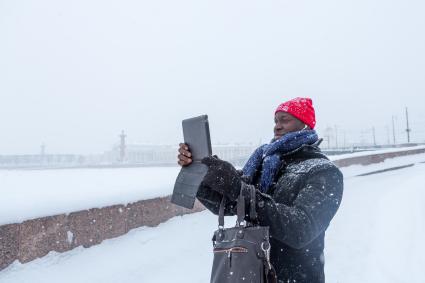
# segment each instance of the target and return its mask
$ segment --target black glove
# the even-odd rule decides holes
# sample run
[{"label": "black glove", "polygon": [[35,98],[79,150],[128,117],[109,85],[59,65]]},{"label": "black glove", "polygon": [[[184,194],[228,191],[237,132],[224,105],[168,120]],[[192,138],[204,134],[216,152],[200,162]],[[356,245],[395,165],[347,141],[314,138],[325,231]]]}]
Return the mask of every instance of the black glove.
[{"label": "black glove", "polygon": [[208,187],[217,192],[229,198],[229,200],[234,201],[238,198],[240,192],[241,186],[241,178],[236,169],[228,162],[221,160],[214,156],[209,156],[202,159],[202,163],[209,167],[208,171],[204,178],[202,182],[204,186]]}]

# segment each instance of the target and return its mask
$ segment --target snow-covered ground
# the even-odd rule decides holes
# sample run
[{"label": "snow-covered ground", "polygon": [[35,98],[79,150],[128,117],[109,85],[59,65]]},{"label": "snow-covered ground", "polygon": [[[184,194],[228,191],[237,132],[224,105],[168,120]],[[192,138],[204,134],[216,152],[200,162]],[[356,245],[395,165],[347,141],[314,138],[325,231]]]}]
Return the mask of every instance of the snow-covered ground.
[{"label": "snow-covered ground", "polygon": [[118,204],[125,204],[141,200],[165,196],[172,193],[174,183],[180,169],[176,167],[169,167],[102,169],[71,169],[49,170],[0,170],[0,225],[11,223],[19,223],[25,220],[29,219],[66,213],[92,208],[101,207]]},{"label": "snow-covered ground", "polygon": [[[336,283],[380,282],[385,283],[416,283],[425,282],[422,269],[425,265],[425,220],[425,163],[417,163],[412,167],[361,177],[354,177],[356,173],[361,174],[364,170],[375,171],[377,165],[355,167],[345,179],[345,189],[342,204],[327,233],[326,242],[326,270],[327,282]],[[52,252],[46,257],[24,264],[16,262],[0,273],[0,282],[10,283],[39,282],[51,283],[55,282],[103,282],[129,282],[208,282],[212,257],[211,244],[210,240],[217,223],[217,218],[207,211],[175,218],[154,228],[138,228],[121,237],[105,241],[100,245],[85,249],[81,247],[62,254]],[[397,159],[393,165],[402,165],[407,160]],[[230,226],[235,222],[230,216],[226,221]],[[421,154],[416,161],[425,161]]]},{"label": "snow-covered ground", "polygon": [[[19,223],[25,220],[41,217],[118,204],[125,204],[142,200],[166,196],[172,194],[174,183],[180,169],[180,167],[169,167],[102,169],[71,169],[49,170],[0,170],[0,225],[12,223]],[[425,160],[425,154],[414,155],[389,159],[382,163],[366,166],[355,165],[343,169],[343,173],[347,177],[375,170],[413,163]],[[365,153],[356,153],[330,157],[333,160],[362,155],[371,154],[371,152]],[[391,151],[400,151],[400,149],[384,149],[372,153],[381,153]]]},{"label": "snow-covered ground", "polygon": [[425,193],[425,163],[419,163],[412,167],[373,175],[345,179],[345,187],[343,201],[340,209],[327,232],[326,245],[326,269],[330,282],[395,282],[399,283],[425,282],[425,277],[423,270],[425,263]]}]

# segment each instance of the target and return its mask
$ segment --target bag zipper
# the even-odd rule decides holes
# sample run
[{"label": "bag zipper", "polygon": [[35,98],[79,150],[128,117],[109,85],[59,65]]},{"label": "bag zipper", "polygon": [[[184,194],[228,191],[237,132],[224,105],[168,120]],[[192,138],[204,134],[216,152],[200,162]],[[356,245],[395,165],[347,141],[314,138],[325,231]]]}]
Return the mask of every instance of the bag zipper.
[{"label": "bag zipper", "polygon": [[232,264],[232,253],[247,253],[248,251],[248,249],[244,247],[233,247],[231,248],[214,248],[213,252],[216,253],[227,253],[228,262],[229,264],[229,268],[231,268]]},{"label": "bag zipper", "polygon": [[231,252],[238,253],[247,253],[248,251],[248,249],[244,247],[233,247],[231,248],[214,248],[213,252],[216,253],[233,253]]}]

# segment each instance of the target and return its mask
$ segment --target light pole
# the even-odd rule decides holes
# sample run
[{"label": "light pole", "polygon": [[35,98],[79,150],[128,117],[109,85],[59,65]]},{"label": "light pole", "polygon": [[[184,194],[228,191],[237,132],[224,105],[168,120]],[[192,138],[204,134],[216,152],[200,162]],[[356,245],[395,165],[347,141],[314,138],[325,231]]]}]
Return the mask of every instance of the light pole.
[{"label": "light pole", "polygon": [[410,135],[411,129],[409,127],[408,111],[407,107],[406,106],[405,110],[406,112],[406,126],[407,140],[409,144],[410,142]]},{"label": "light pole", "polygon": [[392,119],[392,126],[393,138],[393,142],[394,146],[396,144],[395,131],[395,125],[394,121],[395,117],[393,114]]}]

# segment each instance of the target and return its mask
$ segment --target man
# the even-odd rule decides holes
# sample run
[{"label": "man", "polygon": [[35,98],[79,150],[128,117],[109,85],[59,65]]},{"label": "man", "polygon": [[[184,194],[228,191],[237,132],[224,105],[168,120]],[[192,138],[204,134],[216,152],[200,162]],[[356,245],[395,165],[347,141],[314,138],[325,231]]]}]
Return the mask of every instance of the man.
[{"label": "man", "polygon": [[[236,199],[240,192],[247,198],[249,189],[255,186],[256,192],[256,205],[259,225],[270,227],[271,261],[275,268],[279,282],[325,282],[324,267],[324,241],[325,231],[340,205],[343,191],[343,176],[336,166],[322,153],[318,147],[321,141],[314,130],[315,124],[315,112],[310,98],[295,98],[279,105],[275,112],[274,137],[270,143],[259,147],[248,160],[240,173],[231,164],[216,157],[207,157],[203,161],[209,168],[196,196],[208,209],[217,214],[221,198],[226,196],[226,213],[233,214]],[[190,151],[186,144],[180,144],[178,162],[182,167],[192,163]]]}]

